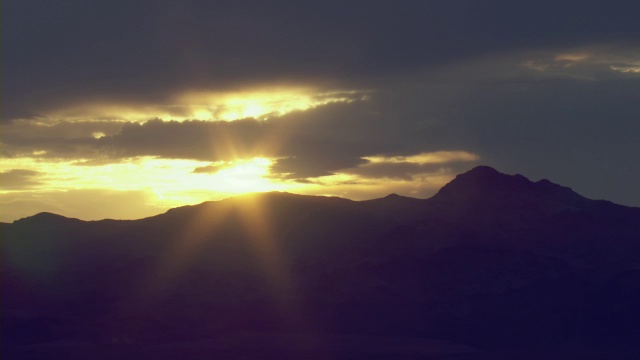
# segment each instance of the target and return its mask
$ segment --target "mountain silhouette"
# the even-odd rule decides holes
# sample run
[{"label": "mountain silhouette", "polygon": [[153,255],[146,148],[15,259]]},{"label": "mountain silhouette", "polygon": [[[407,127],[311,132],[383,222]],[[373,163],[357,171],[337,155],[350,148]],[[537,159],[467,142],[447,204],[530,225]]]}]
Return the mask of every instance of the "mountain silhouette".
[{"label": "mountain silhouette", "polygon": [[586,199],[569,188],[555,184],[545,179],[534,183],[521,175],[506,175],[486,166],[480,166],[458,176],[452,181],[443,187],[433,198],[429,199],[440,211],[452,216],[469,216],[466,220],[481,219],[492,222],[499,222],[503,220],[512,221],[516,219],[530,221],[532,217],[544,217],[563,212],[575,210],[580,211],[588,209],[598,205],[605,206],[603,202]]},{"label": "mountain silhouette", "polygon": [[2,329],[3,355],[9,358],[107,358],[181,357],[187,352],[190,357],[262,358],[452,358],[460,359],[531,358],[563,358],[605,353],[607,358],[627,358],[640,354],[640,209],[582,197],[570,189],[545,180],[533,182],[520,175],[507,175],[482,165],[456,177],[429,200],[393,195],[369,201],[278,193],[253,194],[172,209],[163,214],[139,220],[80,221],[45,212],[0,226],[2,249]]}]

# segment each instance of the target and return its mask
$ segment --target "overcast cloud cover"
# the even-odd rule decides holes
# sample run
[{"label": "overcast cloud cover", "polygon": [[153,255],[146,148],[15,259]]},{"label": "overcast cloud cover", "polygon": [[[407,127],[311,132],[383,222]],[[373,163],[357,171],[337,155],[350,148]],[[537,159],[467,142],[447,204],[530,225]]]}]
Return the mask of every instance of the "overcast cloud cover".
[{"label": "overcast cloud cover", "polygon": [[[453,175],[482,163],[507,173],[520,173],[533,179],[548,178],[591,198],[603,198],[626,205],[640,206],[640,26],[632,2],[572,1],[515,2],[511,1],[129,1],[11,1],[2,5],[2,117],[1,154],[4,161],[27,158],[39,161],[76,161],[76,167],[115,164],[144,156],[165,159],[186,159],[204,162],[187,173],[199,174],[216,173],[230,160],[257,157],[273,158],[270,178],[299,183],[320,183],[331,174],[349,174],[363,181],[416,179],[421,174]],[[315,105],[305,109],[231,121],[218,121],[190,116],[196,93],[222,94],[285,88],[306,89]],[[44,210],[65,209],[62,202],[80,204],[73,193],[57,194],[54,188],[42,189],[47,177],[46,169],[3,166],[0,181],[2,207],[21,207],[20,211],[3,210],[3,221]],[[408,157],[437,152],[449,154],[443,162],[396,161]],[[143,208],[154,211],[141,189],[130,189]],[[413,195],[430,196],[436,189],[430,183]],[[109,189],[93,189],[100,194],[114,193]]]}]

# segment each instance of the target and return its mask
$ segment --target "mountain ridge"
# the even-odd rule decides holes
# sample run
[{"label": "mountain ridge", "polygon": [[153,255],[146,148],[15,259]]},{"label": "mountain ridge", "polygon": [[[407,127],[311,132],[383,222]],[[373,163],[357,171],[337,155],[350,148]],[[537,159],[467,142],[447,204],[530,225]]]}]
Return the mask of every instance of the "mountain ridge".
[{"label": "mountain ridge", "polygon": [[2,344],[11,348],[54,341],[151,346],[252,332],[342,334],[440,339],[491,352],[508,348],[525,353],[541,349],[584,348],[605,352],[624,346],[640,352],[640,312],[636,307],[640,294],[640,209],[584,198],[568,188],[545,181],[532,182],[521,175],[506,175],[485,166],[458,176],[430,199],[417,199],[396,195],[365,201],[284,193],[255,194],[171,209],[165,213],[138,220],[85,221],[44,213],[1,226]]},{"label": "mountain ridge", "polygon": [[[221,202],[231,202],[254,198],[304,199],[308,200],[317,199],[337,199],[359,203],[375,203],[388,204],[392,202],[398,204],[415,201],[428,202],[458,201],[458,197],[451,193],[468,192],[463,189],[470,189],[475,191],[472,197],[478,197],[478,191],[483,189],[472,189],[479,185],[485,188],[493,188],[495,192],[495,186],[507,184],[506,190],[513,191],[523,187],[528,187],[539,194],[556,196],[572,203],[578,203],[583,205],[593,202],[607,203],[626,208],[637,208],[629,206],[617,204],[607,200],[599,200],[589,199],[575,192],[571,188],[554,183],[547,179],[543,179],[534,182],[519,174],[512,175],[504,174],[489,166],[480,165],[456,177],[444,186],[430,198],[416,198],[392,193],[380,198],[357,201],[335,196],[308,195],[277,191],[251,193],[234,196],[219,200],[207,201],[197,204],[181,206],[169,209],[162,213],[139,219],[131,220],[139,220],[157,217],[171,212],[180,211],[175,209],[188,209],[200,206],[206,206]],[[114,220],[115,219],[83,220],[47,212],[43,212],[13,221],[17,222],[27,219],[52,219],[56,217],[73,220],[88,221]]]}]

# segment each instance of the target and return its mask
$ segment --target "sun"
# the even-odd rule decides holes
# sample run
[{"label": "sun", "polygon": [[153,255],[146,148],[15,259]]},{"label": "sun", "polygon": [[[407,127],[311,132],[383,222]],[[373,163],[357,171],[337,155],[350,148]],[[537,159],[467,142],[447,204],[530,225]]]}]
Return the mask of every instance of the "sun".
[{"label": "sun", "polygon": [[223,168],[209,177],[211,190],[218,192],[233,194],[255,192],[260,192],[281,190],[285,187],[284,184],[275,183],[266,177],[269,173],[270,166],[272,165],[272,160],[265,158],[256,157],[251,159],[234,161],[224,164]]},{"label": "sun", "polygon": [[235,98],[227,101],[225,108],[228,109],[219,114],[220,118],[229,120],[247,118],[257,118],[274,110],[268,108],[267,104],[262,99],[254,98]]}]

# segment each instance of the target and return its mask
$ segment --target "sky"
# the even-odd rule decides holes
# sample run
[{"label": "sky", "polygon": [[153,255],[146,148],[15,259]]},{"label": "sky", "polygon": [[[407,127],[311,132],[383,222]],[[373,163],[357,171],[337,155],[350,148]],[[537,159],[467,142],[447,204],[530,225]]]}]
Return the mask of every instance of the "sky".
[{"label": "sky", "polygon": [[628,206],[640,206],[640,23],[630,1],[390,1],[69,1],[36,0],[3,2],[2,25],[0,168],[0,221],[8,222],[44,211],[89,220],[106,218],[133,219],[162,213],[169,208],[258,191],[278,191],[364,200],[393,193],[427,199],[457,174],[482,164],[510,174],[520,173],[535,181],[544,178],[571,188],[590,199],[605,199]]}]

